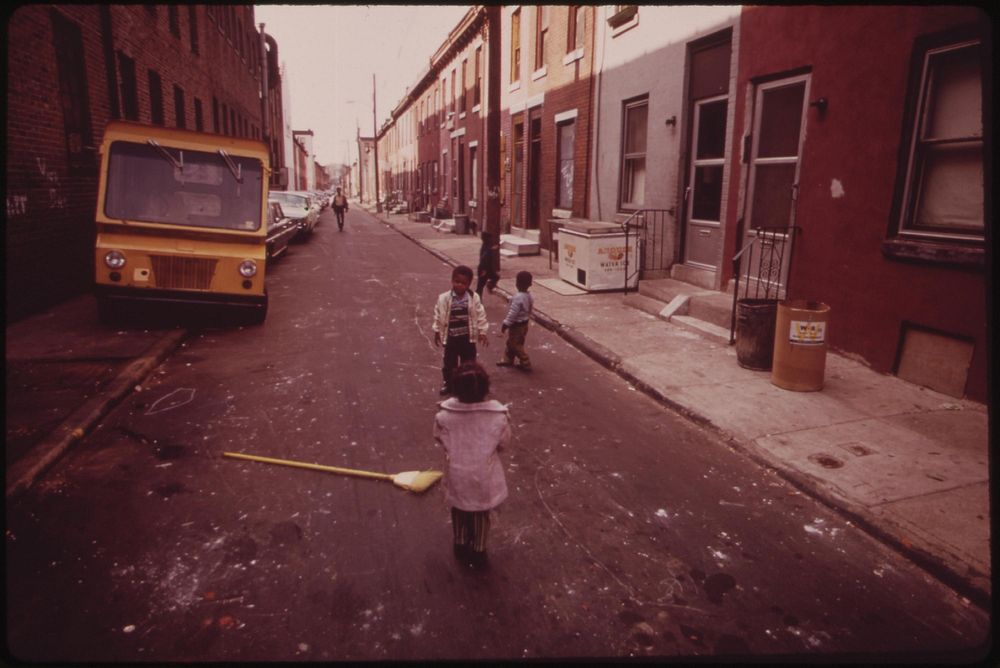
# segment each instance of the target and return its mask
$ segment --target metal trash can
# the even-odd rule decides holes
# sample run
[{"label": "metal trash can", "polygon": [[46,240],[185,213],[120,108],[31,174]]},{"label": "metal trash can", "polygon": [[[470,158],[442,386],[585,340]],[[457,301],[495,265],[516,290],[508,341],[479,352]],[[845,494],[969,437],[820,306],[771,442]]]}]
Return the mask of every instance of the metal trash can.
[{"label": "metal trash can", "polygon": [[826,353],[828,348],[827,330],[830,308],[826,303],[804,300],[788,300],[778,303],[775,330],[772,376],[771,383],[784,389],[799,391],[817,391],[822,389],[824,381]]},{"label": "metal trash can", "polygon": [[767,371],[772,369],[776,316],[778,299],[766,299],[744,298],[738,300],[736,316],[736,353],[739,366],[752,370]]},{"label": "metal trash can", "polygon": [[467,214],[454,214],[454,233],[457,234],[464,235],[468,233],[469,218]]}]

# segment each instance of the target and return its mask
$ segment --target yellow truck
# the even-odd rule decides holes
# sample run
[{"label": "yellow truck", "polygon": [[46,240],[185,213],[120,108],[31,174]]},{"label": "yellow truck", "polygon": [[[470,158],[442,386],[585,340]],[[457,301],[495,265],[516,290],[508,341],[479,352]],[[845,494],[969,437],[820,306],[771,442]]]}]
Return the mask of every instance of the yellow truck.
[{"label": "yellow truck", "polygon": [[269,157],[267,146],[261,141],[114,120],[107,126],[101,146],[101,167],[96,211],[95,290],[101,320],[113,319],[132,303],[203,304],[213,312],[224,309],[242,314],[247,322],[262,323],[266,317],[268,298],[265,284]]}]

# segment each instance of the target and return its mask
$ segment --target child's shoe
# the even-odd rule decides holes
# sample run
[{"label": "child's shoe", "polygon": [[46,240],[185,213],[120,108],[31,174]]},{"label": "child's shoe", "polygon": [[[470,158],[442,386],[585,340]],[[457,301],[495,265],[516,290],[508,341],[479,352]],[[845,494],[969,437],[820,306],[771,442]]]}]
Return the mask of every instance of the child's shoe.
[{"label": "child's shoe", "polygon": [[445,384],[440,388],[439,393],[440,396],[445,396],[451,394],[451,391],[447,384]]},{"label": "child's shoe", "polygon": [[504,359],[503,359],[496,361],[496,366],[503,367],[508,367],[513,366],[513,361]]}]

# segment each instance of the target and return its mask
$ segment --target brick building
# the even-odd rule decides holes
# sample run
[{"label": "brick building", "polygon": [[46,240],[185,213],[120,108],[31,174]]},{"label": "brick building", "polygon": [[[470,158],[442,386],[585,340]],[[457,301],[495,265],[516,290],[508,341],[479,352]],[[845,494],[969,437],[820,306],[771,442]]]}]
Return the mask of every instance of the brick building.
[{"label": "brick building", "polygon": [[501,83],[502,181],[503,200],[502,215],[504,230],[536,238],[544,249],[551,245],[550,219],[589,217],[589,185],[594,62],[594,45],[596,5],[522,5],[504,7],[502,13]]},{"label": "brick building", "polygon": [[[794,224],[800,229],[791,266],[776,267],[792,298],[819,300],[831,305],[830,344],[859,358],[874,368],[953,395],[986,401],[990,345],[988,300],[992,223],[990,163],[992,152],[992,30],[989,18],[975,6],[744,7],[741,17],[733,139],[746,138],[744,151],[731,157],[732,178],[727,195],[735,203],[726,216],[725,256],[730,257],[753,235],[753,227]],[[845,35],[850,35],[851,49],[842,48]]]},{"label": "brick building", "polygon": [[428,66],[391,112],[390,118],[379,134],[380,187],[383,196],[389,194],[407,203],[412,211],[446,210],[450,214],[467,217],[473,229],[482,229],[485,215],[485,202],[482,196],[485,179],[485,124],[486,58],[485,7],[473,6],[466,14],[431,58]]},{"label": "brick building", "polygon": [[121,119],[257,139],[262,138],[261,69],[261,38],[255,27],[253,5],[38,5],[21,5],[8,20],[7,139],[6,293],[8,322],[91,288],[98,157],[97,148],[107,121]]}]

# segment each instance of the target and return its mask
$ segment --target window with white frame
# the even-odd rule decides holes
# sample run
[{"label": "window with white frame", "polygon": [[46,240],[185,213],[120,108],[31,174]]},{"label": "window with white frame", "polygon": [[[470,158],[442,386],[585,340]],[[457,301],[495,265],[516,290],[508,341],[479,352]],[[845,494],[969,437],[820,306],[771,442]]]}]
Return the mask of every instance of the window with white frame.
[{"label": "window with white frame", "polygon": [[583,48],[584,30],[584,16],[585,18],[584,6],[578,5],[569,5],[568,10],[567,49],[567,53],[571,53]]},{"label": "window with white frame", "polygon": [[898,229],[902,236],[947,240],[983,241],[984,237],[984,149],[982,115],[982,42],[978,38],[930,48],[923,53],[915,112],[909,140],[908,155]]},{"label": "window with white frame", "polygon": [[520,7],[511,14],[511,27],[510,74],[510,82],[512,83],[520,81],[521,49],[521,26],[520,24],[521,12]]},{"label": "window with white frame", "polygon": [[573,202],[574,171],[575,131],[575,120],[571,119],[557,124],[558,158],[557,207],[566,210],[572,210]]},{"label": "window with white frame", "polygon": [[646,166],[646,151],[648,108],[648,98],[643,98],[623,103],[623,133],[619,209],[640,209],[644,202]]},{"label": "window with white frame", "polygon": [[538,5],[536,8],[536,32],[535,49],[534,68],[536,71],[542,69],[545,65],[545,45],[549,21],[549,7],[545,5]]}]

